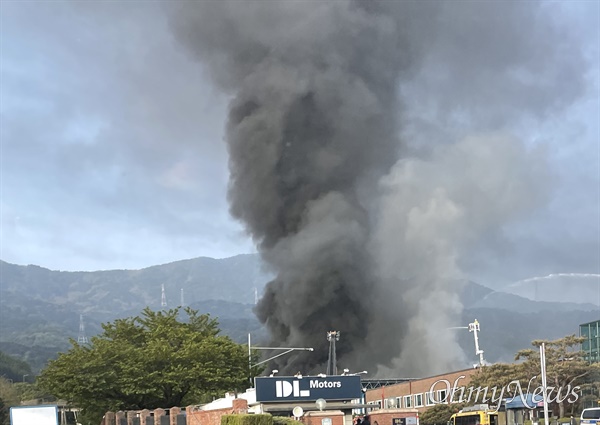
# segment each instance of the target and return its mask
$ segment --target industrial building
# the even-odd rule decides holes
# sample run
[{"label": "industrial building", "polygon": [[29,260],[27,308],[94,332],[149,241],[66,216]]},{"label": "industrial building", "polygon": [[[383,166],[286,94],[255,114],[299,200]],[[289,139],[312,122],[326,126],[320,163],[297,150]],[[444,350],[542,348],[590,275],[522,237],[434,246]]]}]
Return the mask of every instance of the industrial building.
[{"label": "industrial building", "polygon": [[366,391],[365,400],[367,404],[384,409],[391,408],[414,409],[421,413],[428,408],[440,402],[444,402],[448,401],[452,387],[458,388],[468,386],[472,377],[479,369],[471,368],[419,379],[416,379]]},{"label": "industrial building", "polygon": [[594,363],[600,361],[599,351],[600,345],[600,320],[599,320],[579,325],[579,335],[585,339],[582,344],[582,350],[584,353],[585,359],[591,363]]}]

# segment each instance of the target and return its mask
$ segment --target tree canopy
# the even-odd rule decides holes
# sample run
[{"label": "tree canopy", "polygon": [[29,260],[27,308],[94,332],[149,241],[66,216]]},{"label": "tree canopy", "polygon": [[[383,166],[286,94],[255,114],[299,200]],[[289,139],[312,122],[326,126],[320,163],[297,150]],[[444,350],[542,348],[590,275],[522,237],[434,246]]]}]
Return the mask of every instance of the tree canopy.
[{"label": "tree canopy", "polygon": [[83,410],[88,415],[99,417],[107,411],[164,408],[194,404],[204,397],[246,388],[249,377],[247,348],[234,342],[228,337],[220,335],[217,320],[189,308],[184,310],[188,317],[186,321],[179,321],[180,308],[156,312],[146,308],[140,316],[119,320],[102,325],[103,332],[84,345],[71,340],[72,348],[48,364],[39,377],[39,385],[57,397],[67,400]]},{"label": "tree canopy", "polygon": [[465,403],[454,403],[450,404],[443,403],[437,404],[429,408],[419,416],[419,423],[423,425],[446,425],[450,419],[453,414],[458,412],[464,407]]},{"label": "tree canopy", "polygon": [[[588,382],[594,371],[599,369],[583,359],[583,354],[580,350],[580,345],[583,339],[574,335],[570,335],[553,341],[539,340],[534,340],[532,344],[534,348],[519,350],[514,359],[521,362],[510,364],[497,364],[483,367],[471,378],[471,385],[478,387],[497,388],[499,393],[504,388],[503,397],[520,396],[519,391],[524,394],[528,392],[541,394],[541,379],[540,346],[544,343],[546,356],[546,370],[549,404],[550,408],[555,411],[561,417],[565,417],[565,407],[568,402],[573,411],[579,398],[573,395],[574,388],[578,386],[584,388],[591,385]],[[519,381],[520,388],[511,383],[515,381]]]},{"label": "tree canopy", "polygon": [[[544,343],[545,349],[547,384],[551,399],[554,399],[559,411],[559,417],[565,417],[565,402],[568,398],[564,393],[570,393],[575,386],[581,386],[585,381],[585,377],[591,374],[593,369],[588,362],[584,360],[581,344],[586,338],[570,335],[553,341],[535,340],[531,343],[537,349],[528,349],[519,351],[516,355],[515,360],[525,360],[523,364],[525,372],[531,376],[540,375],[540,348]],[[562,398],[558,393],[559,389],[563,391]],[[555,391],[553,396],[550,386]]]},{"label": "tree canopy", "polygon": [[14,382],[19,382],[27,377],[33,377],[33,373],[30,365],[26,362],[0,351],[0,376],[5,378]]}]

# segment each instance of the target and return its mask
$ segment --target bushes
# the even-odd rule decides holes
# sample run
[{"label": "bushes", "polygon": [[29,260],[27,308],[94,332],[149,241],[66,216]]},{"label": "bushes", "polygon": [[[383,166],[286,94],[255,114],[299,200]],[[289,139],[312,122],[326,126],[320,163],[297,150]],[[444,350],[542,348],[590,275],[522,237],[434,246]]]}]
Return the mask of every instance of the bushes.
[{"label": "bushes", "polygon": [[232,414],[230,415],[223,415],[221,418],[221,425],[299,425],[298,421],[291,417],[273,416],[269,414]]},{"label": "bushes", "polygon": [[274,416],[273,419],[273,425],[299,425],[298,421],[291,417]]},{"label": "bushes", "polygon": [[269,414],[235,414],[233,415],[223,415],[221,418],[221,425],[274,425],[273,417]]}]

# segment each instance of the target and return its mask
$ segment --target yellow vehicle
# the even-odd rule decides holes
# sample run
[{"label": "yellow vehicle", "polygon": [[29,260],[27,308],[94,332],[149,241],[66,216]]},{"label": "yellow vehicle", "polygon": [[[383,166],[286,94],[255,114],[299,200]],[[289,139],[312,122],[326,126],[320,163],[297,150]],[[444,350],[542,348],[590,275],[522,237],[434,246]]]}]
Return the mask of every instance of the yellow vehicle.
[{"label": "yellow vehicle", "polygon": [[499,425],[497,411],[489,410],[488,405],[476,405],[474,406],[466,407],[457,413],[452,415],[448,425]]}]

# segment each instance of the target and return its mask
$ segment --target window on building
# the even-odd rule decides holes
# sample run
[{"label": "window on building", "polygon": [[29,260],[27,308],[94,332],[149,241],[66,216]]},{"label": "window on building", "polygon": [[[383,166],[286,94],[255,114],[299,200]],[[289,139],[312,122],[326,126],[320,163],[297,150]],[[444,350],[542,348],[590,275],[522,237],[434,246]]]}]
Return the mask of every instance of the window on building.
[{"label": "window on building", "polygon": [[434,393],[432,392],[426,392],[425,395],[426,400],[426,404],[427,406],[431,406],[435,404]]},{"label": "window on building", "polygon": [[422,407],[423,405],[423,394],[421,393],[419,394],[415,394],[414,397],[414,407]]},{"label": "window on building", "polygon": [[411,408],[412,406],[412,397],[410,395],[402,397],[404,398],[404,407],[407,408]]},{"label": "window on building", "polygon": [[448,402],[447,397],[447,390],[443,389],[445,390],[437,390],[437,395],[436,402],[439,403],[446,403]]},{"label": "window on building", "polygon": [[396,397],[396,407],[398,408],[402,408],[402,397]]}]

